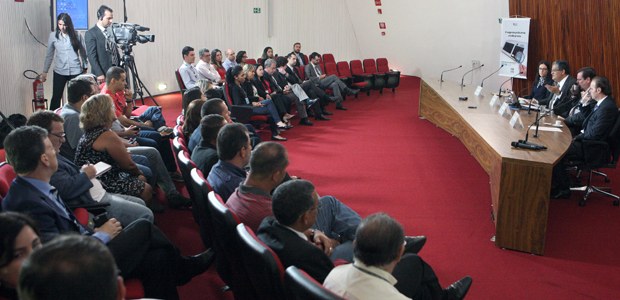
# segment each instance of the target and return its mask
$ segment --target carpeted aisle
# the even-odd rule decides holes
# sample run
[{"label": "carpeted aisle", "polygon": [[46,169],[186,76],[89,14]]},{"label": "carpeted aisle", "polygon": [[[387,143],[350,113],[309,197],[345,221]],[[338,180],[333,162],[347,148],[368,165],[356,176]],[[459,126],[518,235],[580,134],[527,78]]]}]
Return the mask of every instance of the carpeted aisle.
[{"label": "carpeted aisle", "polygon": [[[359,99],[350,98],[344,104],[350,109],[344,112],[329,108],[334,114],[332,121],[316,121],[313,127],[297,126],[282,135],[290,139],[283,143],[289,151],[290,173],[312,181],[321,195],[334,195],[364,216],[374,212],[383,211],[398,219],[409,235],[427,235],[428,241],[420,255],[435,268],[442,285],[446,286],[465,275],[471,275],[475,280],[467,299],[617,299],[620,294],[620,243],[616,233],[620,231],[620,209],[612,206],[610,200],[595,195],[585,208],[578,207],[576,193],[571,200],[552,200],[550,208],[546,252],[543,257],[496,248],[490,240],[494,233],[494,226],[490,219],[491,202],[488,176],[458,140],[429,122],[418,118],[419,78],[403,77],[396,93],[386,90],[380,95],[374,90],[370,97],[360,94]],[[201,244],[190,211],[169,211],[157,216],[157,223],[181,248],[184,254],[193,254],[201,250]],[[232,295],[219,292],[221,283],[213,269],[179,289],[183,299],[232,299]],[[156,97],[163,107],[169,124],[173,123],[180,110],[180,95],[175,94]],[[620,177],[612,171],[611,179],[615,191],[620,193]]]}]

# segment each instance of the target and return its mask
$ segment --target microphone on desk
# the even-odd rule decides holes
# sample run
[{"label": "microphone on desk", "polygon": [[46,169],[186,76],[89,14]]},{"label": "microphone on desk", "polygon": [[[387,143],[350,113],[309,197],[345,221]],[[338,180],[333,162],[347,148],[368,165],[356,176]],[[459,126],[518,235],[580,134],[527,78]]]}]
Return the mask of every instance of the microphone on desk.
[{"label": "microphone on desk", "polygon": [[464,77],[468,74],[474,71],[474,70],[482,68],[485,65],[483,64],[479,65],[481,66],[475,67],[472,69],[468,71],[464,74],[463,74],[461,82],[461,87],[462,87],[466,86],[464,84]]},{"label": "microphone on desk", "polygon": [[443,75],[446,71],[447,72],[459,69],[460,68],[462,68],[462,65],[459,66],[454,68],[453,68],[445,70],[441,72],[440,81],[440,82],[444,82],[443,79]]},{"label": "microphone on desk", "polygon": [[[528,142],[529,136],[529,132],[532,126],[536,124],[537,126],[537,131],[538,129],[538,125],[540,120],[548,113],[544,112],[540,117],[537,111],[537,115],[535,121],[527,127],[525,138],[524,140],[520,140],[512,142],[511,141],[511,146],[517,148],[533,150],[546,150],[547,148],[546,146],[542,145],[540,145]],[[537,136],[537,134],[534,135]]]},{"label": "microphone on desk", "polygon": [[506,82],[507,84],[507,82],[512,80],[521,74],[518,74],[520,73],[516,74],[512,76],[508,79],[503,82],[502,83],[499,87],[498,96],[502,98],[501,89]]},{"label": "microphone on desk", "polygon": [[483,87],[484,81],[493,75],[501,70],[505,65],[506,64],[502,64],[497,70],[493,72],[483,79],[482,80],[480,86],[481,87]]}]

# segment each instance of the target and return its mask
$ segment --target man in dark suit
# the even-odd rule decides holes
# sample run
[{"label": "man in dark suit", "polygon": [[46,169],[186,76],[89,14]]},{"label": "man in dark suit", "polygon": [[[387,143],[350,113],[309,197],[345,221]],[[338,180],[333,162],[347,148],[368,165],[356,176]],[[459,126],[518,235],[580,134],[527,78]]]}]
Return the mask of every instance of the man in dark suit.
[{"label": "man in dark suit", "polygon": [[[560,163],[555,166],[553,172],[551,198],[568,198],[570,195],[570,184],[568,174],[566,171],[566,163],[572,161],[582,161],[584,158],[584,151],[583,147],[584,141],[590,140],[597,141],[605,141],[609,134],[618,116],[618,111],[615,101],[611,96],[612,91],[608,78],[597,76],[592,81],[590,85],[590,95],[597,102],[592,112],[583,122],[583,128],[579,134],[574,138],[566,154]],[[591,157],[599,157],[595,154],[589,153]]]},{"label": "man in dark suit", "polygon": [[583,122],[589,115],[592,111],[596,104],[596,100],[592,99],[589,92],[589,88],[592,80],[597,75],[594,69],[590,67],[584,67],[577,72],[576,79],[576,84],[577,88],[573,87],[571,91],[571,97],[579,99],[573,108],[569,111],[568,116],[565,120],[566,124],[571,131],[573,137],[579,134],[582,128]]},{"label": "man in dark suit", "polygon": [[97,77],[99,83],[104,83],[106,73],[110,67],[120,65],[120,56],[118,52],[117,46],[114,40],[113,33],[110,27],[113,19],[113,11],[109,6],[101,5],[97,11],[97,16],[98,20],[95,26],[88,30],[85,35],[85,41],[88,59],[90,63],[92,71]]},{"label": "man in dark suit", "polygon": [[333,114],[325,109],[331,100],[341,105],[341,102],[338,102],[338,97],[329,97],[326,93],[310,80],[301,80],[301,78],[298,69],[295,65],[297,63],[297,59],[293,52],[284,57],[278,57],[276,60],[283,64],[285,63],[285,74],[283,74],[287,80],[291,84],[299,84],[302,88],[310,98],[319,98],[320,108],[322,114],[327,115],[331,115]]},{"label": "man in dark suit", "polygon": [[555,114],[566,118],[570,110],[577,102],[571,98],[570,88],[576,83],[575,78],[569,75],[570,73],[568,62],[561,60],[557,60],[553,62],[551,72],[555,85],[546,85],[547,89],[551,92],[548,98],[539,101],[539,105],[547,105],[550,110]]},{"label": "man in dark suit", "polygon": [[308,62],[304,54],[302,53],[301,52],[301,46],[300,42],[296,42],[293,46],[293,52],[295,55],[297,59],[296,62],[295,67],[304,66],[308,64]]},{"label": "man in dark suit", "polygon": [[313,126],[313,123],[308,118],[308,112],[307,114],[305,103],[311,108],[316,101],[307,97],[305,99],[301,99],[293,93],[293,92],[285,77],[276,70],[276,61],[273,59],[268,59],[264,61],[264,77],[270,84],[275,93],[288,97],[296,106],[300,119],[300,125],[309,126]]},{"label": "man in dark suit", "polygon": [[192,257],[181,256],[179,251],[158,228],[144,219],[140,219],[123,228],[115,218],[111,218],[102,225],[93,229],[81,225],[56,192],[56,188],[49,184],[51,178],[58,166],[55,150],[46,130],[36,126],[23,126],[12,131],[5,140],[6,159],[13,167],[18,176],[12,183],[8,193],[2,203],[2,210],[25,213],[34,219],[38,225],[42,241],[46,242],[62,233],[76,233],[92,236],[108,246],[124,276],[128,278],[139,278],[143,284],[146,296],[150,298],[178,299],[176,286],[185,284],[195,276],[205,271],[213,260],[212,251],[207,251]]},{"label": "man in dark suit", "polygon": [[[266,217],[258,228],[258,237],[277,254],[285,268],[294,265],[305,271],[316,280],[322,283],[334,266],[331,260],[352,257],[353,245],[350,241],[339,245],[319,231],[310,229],[316,220],[319,208],[319,199],[314,187],[308,180],[291,180],[280,185],[273,194],[272,201],[272,208],[274,217]],[[467,286],[464,281],[471,283],[471,279],[462,279],[446,289],[442,289],[431,267],[418,256],[412,253],[404,246],[403,251],[408,253],[409,259],[398,264],[400,269],[406,269],[399,272],[398,280],[407,283],[399,291],[409,297],[416,299],[462,299],[457,295],[464,295]],[[402,236],[401,245],[406,238]]]}]

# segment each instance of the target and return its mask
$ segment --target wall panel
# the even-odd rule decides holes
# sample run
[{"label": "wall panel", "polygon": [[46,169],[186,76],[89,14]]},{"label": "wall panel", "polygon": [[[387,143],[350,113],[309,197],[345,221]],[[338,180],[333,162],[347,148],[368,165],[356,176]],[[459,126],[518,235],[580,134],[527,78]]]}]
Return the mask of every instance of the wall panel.
[{"label": "wall panel", "polygon": [[617,45],[620,35],[620,25],[618,21],[620,16],[620,1],[604,0],[579,1],[575,0],[549,0],[545,1],[533,0],[510,0],[509,6],[510,14],[531,17],[532,21],[529,53],[531,66],[528,70],[528,80],[515,80],[515,90],[519,91],[525,88],[530,88],[538,67],[533,65],[543,59],[551,61],[558,59],[564,59],[568,61],[571,68],[571,75],[575,76],[578,69],[585,66],[591,66],[601,75],[608,77],[616,93],[620,92],[620,63],[617,59],[620,55],[620,49]]}]

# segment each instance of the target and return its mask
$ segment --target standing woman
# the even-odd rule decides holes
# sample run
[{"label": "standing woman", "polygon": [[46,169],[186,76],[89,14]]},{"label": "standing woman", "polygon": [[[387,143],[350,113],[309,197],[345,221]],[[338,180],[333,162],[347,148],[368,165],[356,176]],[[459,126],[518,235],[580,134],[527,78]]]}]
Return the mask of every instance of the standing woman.
[{"label": "standing woman", "polygon": [[87,71],[87,58],[83,39],[75,30],[70,16],[66,13],[60,13],[57,18],[57,27],[55,32],[50,33],[48,41],[48,47],[42,74],[40,76],[41,81],[45,82],[47,79],[47,74],[53,59],[55,62],[53,72],[54,72],[53,83],[53,93],[50,105],[50,110],[54,110],[60,106],[60,99],[62,98],[65,86],[68,81]]}]

